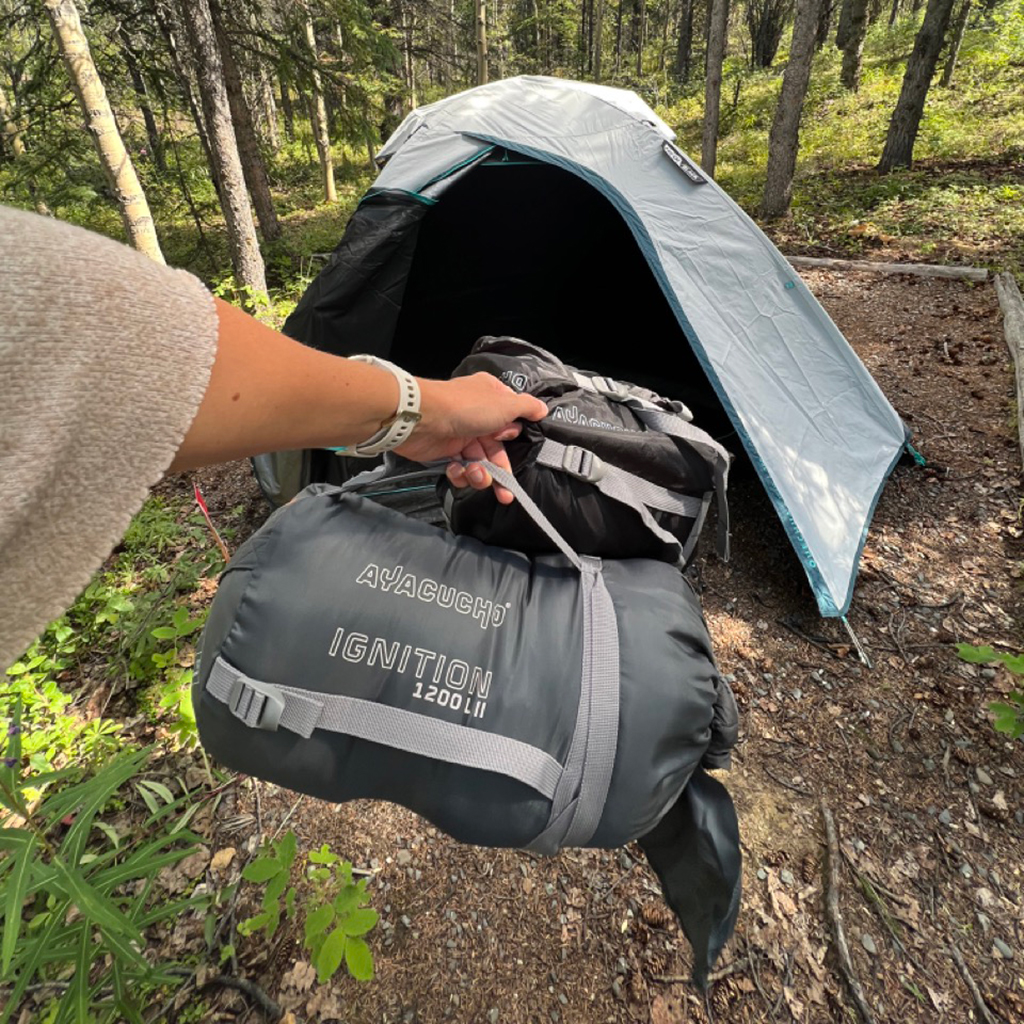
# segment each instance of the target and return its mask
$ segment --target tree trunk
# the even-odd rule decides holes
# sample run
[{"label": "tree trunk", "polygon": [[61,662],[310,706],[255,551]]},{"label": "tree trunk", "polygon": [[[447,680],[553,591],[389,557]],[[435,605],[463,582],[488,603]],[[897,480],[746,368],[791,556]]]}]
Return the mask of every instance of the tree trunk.
[{"label": "tree trunk", "polygon": [[849,17],[848,30],[843,51],[841,78],[844,88],[855,91],[859,88],[862,60],[863,45],[868,26],[868,0],[846,0],[846,5],[849,9]]},{"label": "tree trunk", "polygon": [[476,49],[477,85],[485,84],[489,81],[488,70],[487,26],[486,15],[486,0],[475,0],[475,29]]},{"label": "tree trunk", "polygon": [[593,81],[601,82],[602,74],[603,34],[603,25],[605,6],[605,0],[593,0],[593,24],[592,57],[591,61]]},{"label": "tree trunk", "polygon": [[289,85],[282,77],[279,81],[281,105],[285,126],[285,132],[286,136],[290,141],[294,141],[294,112]]},{"label": "tree trunk", "polygon": [[321,167],[325,201],[333,203],[337,201],[332,154],[327,122],[326,109],[318,65],[319,61],[315,32],[311,15],[307,11],[304,28],[306,44],[312,61],[311,81],[312,89],[309,99],[310,118]]},{"label": "tree trunk", "polygon": [[897,20],[899,15],[901,4],[901,0],[892,0],[892,3],[888,25],[891,29]]},{"label": "tree trunk", "polygon": [[647,27],[647,9],[646,0],[637,0],[638,8],[638,29],[635,41],[636,55],[636,75],[638,80],[642,78],[643,74],[643,56],[644,44]]},{"label": "tree trunk", "polygon": [[82,29],[78,12],[73,0],[44,0],[61,55],[67,68],[72,86],[84,114],[87,129],[92,137],[111,190],[119,205],[130,244],[157,262],[164,262],[147,200],[119,131],[104,88],[93,62],[88,42]]},{"label": "tree trunk", "polygon": [[947,30],[954,0],[929,0],[924,19],[916,37],[913,51],[908,62],[899,98],[891,120],[882,156],[878,166],[879,173],[887,173],[898,167],[911,167],[912,153],[928,92]]},{"label": "tree trunk", "polygon": [[148,91],[131,43],[129,32],[121,25],[118,30],[118,34],[129,75],[142,114],[153,159],[158,171],[163,175],[167,170],[162,143],[154,115],[149,102]]},{"label": "tree trunk", "polygon": [[620,75],[621,63],[623,32],[623,5],[627,0],[619,0],[617,8],[616,33],[615,56],[614,74],[616,78]]},{"label": "tree trunk", "polygon": [[827,0],[797,0],[789,60],[784,73],[782,87],[770,134],[766,181],[761,210],[763,218],[783,217],[788,211],[792,196],[792,186],[799,146],[799,127],[810,76],[818,25],[819,6]]},{"label": "tree trunk", "polygon": [[244,177],[264,239],[271,241],[280,237],[281,231],[271,195],[268,176],[254,127],[250,106],[245,96],[241,76],[231,48],[224,24],[224,15],[218,0],[209,0],[211,14],[223,71],[223,77],[239,156]]},{"label": "tree trunk", "polygon": [[694,0],[681,0],[681,6],[679,24],[679,36],[677,48],[675,68],[675,75],[677,82],[681,85],[686,85],[689,81],[692,69],[693,28]]},{"label": "tree trunk", "polygon": [[851,5],[856,0],[841,0],[840,11],[836,34],[835,45],[841,51],[845,50],[849,34],[851,11]]},{"label": "tree trunk", "polygon": [[418,104],[417,95],[417,87],[413,54],[413,36],[415,17],[403,6],[402,11],[404,72],[408,113],[416,109]]},{"label": "tree trunk", "polygon": [[972,0],[961,0],[961,5],[956,18],[949,50],[941,81],[942,87],[949,87],[955,71],[966,28],[968,23]]},{"label": "tree trunk", "polygon": [[[4,90],[0,85],[0,137],[3,141],[3,147],[9,151],[12,161],[17,162],[24,159],[26,152],[25,145],[15,117],[15,113],[11,108]],[[26,184],[29,194],[33,201],[36,210],[40,215],[50,216],[51,212],[45,202],[37,196],[35,185],[30,179]]]},{"label": "tree trunk", "polygon": [[265,270],[254,225],[252,209],[247,191],[232,120],[218,44],[208,0],[180,0],[183,18],[196,64],[197,78],[216,171],[221,184],[221,204],[225,219],[236,284],[247,292],[246,298],[249,305],[260,305],[266,292]]},{"label": "tree trunk", "polygon": [[154,9],[157,22],[166,42],[177,81],[191,113],[206,159],[207,165],[210,169],[213,182],[219,200],[221,196],[221,188],[219,175],[204,117],[201,108],[201,102],[197,97],[189,72],[195,64],[188,46],[187,35],[179,36],[175,23],[171,20],[172,12],[176,23],[178,12],[173,12],[157,2]]},{"label": "tree trunk", "polygon": [[711,7],[709,14],[709,37],[706,61],[705,109],[703,121],[701,166],[708,175],[713,177],[716,167],[722,79],[722,68],[725,50],[729,10],[729,0],[709,0]]},{"label": "tree trunk", "polygon": [[836,9],[836,0],[822,0],[819,6],[818,28],[815,40],[815,50],[820,51],[825,44],[830,34]]},{"label": "tree trunk", "polygon": [[270,75],[265,67],[261,65],[259,72],[259,80],[262,134],[263,140],[271,152],[275,154],[280,150],[280,139],[277,118],[276,105]]}]

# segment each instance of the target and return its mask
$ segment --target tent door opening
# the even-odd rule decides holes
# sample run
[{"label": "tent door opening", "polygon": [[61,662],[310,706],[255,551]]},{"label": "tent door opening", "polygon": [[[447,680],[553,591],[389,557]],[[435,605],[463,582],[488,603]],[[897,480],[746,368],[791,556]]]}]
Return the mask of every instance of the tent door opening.
[{"label": "tent door opening", "polygon": [[548,348],[567,362],[612,377],[631,381],[687,403],[700,426],[727,443],[733,428],[629,229],[611,203],[594,188],[568,171],[502,150],[456,178],[423,217],[389,357],[418,376],[447,377],[481,335],[512,335]]}]

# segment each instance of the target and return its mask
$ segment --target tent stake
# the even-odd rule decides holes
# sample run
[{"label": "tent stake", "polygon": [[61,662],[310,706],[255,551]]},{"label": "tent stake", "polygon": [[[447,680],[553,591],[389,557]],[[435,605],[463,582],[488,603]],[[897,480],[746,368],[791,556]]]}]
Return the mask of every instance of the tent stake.
[{"label": "tent stake", "polygon": [[860,661],[869,669],[873,669],[873,664],[865,648],[855,633],[846,616],[841,616],[840,618],[858,654]]}]

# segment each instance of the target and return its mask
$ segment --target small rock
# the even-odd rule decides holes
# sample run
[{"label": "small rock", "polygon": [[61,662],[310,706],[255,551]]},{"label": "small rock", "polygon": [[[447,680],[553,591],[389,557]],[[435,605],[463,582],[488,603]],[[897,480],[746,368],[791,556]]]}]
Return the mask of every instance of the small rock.
[{"label": "small rock", "polygon": [[618,859],[620,866],[623,870],[630,870],[633,865],[633,860],[625,850],[618,850]]},{"label": "small rock", "polygon": [[905,749],[904,745],[898,740],[893,740],[891,745],[894,752],[898,754],[904,753]]},{"label": "small rock", "polygon": [[969,864],[964,863],[960,867],[960,872],[965,879],[971,879],[974,873],[973,870]]},{"label": "small rock", "polygon": [[613,993],[618,1000],[623,1001],[625,1000],[625,995],[620,978],[616,977],[612,983],[612,989]]},{"label": "small rock", "polygon": [[559,1001],[562,1005],[568,1005],[568,999],[564,993],[560,993],[558,997]]},{"label": "small rock", "polygon": [[994,938],[993,941],[994,946],[999,955],[1004,959],[1009,960],[1013,958],[1014,954],[1012,948],[1002,940],[998,938]]},{"label": "small rock", "polygon": [[981,670],[981,674],[982,678],[989,680],[995,679],[997,675],[997,671],[993,668],[988,667]]},{"label": "small rock", "polygon": [[976,912],[976,917],[983,934],[987,935],[991,927],[991,922],[988,916],[982,912]]},{"label": "small rock", "polygon": [[979,782],[984,785],[992,785],[993,781],[991,777],[984,769],[979,766],[976,769],[976,775]]},{"label": "small rock", "polygon": [[764,881],[767,877],[767,871],[763,868],[759,868],[757,872],[757,876],[758,880]]},{"label": "small rock", "polygon": [[624,958],[620,957],[617,962],[616,967],[616,973],[620,975],[627,975],[629,972],[629,968],[628,964]]},{"label": "small rock", "polygon": [[871,935],[867,933],[863,933],[861,937],[861,941],[864,948],[869,954],[874,955],[877,953],[877,947]]},{"label": "small rock", "polygon": [[952,818],[950,811],[947,808],[939,812],[938,819],[940,823],[947,826],[951,824]]},{"label": "small rock", "polygon": [[798,701],[802,698],[803,694],[802,689],[795,689],[791,691],[792,698]]},{"label": "small rock", "polygon": [[788,869],[782,869],[780,873],[780,878],[783,883],[788,886],[794,885],[795,881],[793,873]]},{"label": "small rock", "polygon": [[411,919],[406,915],[402,915],[400,918],[401,923],[406,929],[411,928]]},{"label": "small rock", "polygon": [[400,849],[397,853],[397,857],[396,857],[398,865],[403,866],[408,866],[412,860],[412,853],[407,849]]},{"label": "small rock", "polygon": [[925,758],[923,764],[924,770],[929,773],[933,773],[936,766],[934,760],[930,758]]},{"label": "small rock", "polygon": [[496,1008],[491,1008],[488,1012],[488,1018],[489,1024],[497,1024],[499,1017],[499,1010]]}]

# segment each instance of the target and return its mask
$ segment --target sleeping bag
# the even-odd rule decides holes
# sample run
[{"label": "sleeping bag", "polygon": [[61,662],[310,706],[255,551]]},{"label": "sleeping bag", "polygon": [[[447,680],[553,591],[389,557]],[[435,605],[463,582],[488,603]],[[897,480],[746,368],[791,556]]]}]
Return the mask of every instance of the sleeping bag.
[{"label": "sleeping bag", "polygon": [[[339,488],[316,484],[275,514],[241,547],[225,571],[205,631],[192,695],[201,741],[214,758],[233,769],[330,801],[375,797],[405,805],[462,842],[554,853],[565,846],[615,847],[651,832],[674,807],[699,766],[726,767],[737,730],[736,703],[716,668],[698,600],[679,570],[656,560],[603,561],[573,552],[508,473],[489,465],[493,476],[510,489],[559,554],[531,557],[447,532]],[[717,954],[715,935],[703,926],[701,972]],[[738,886],[738,869],[718,886],[726,898]],[[736,845],[726,828],[710,843]],[[702,832],[701,815],[691,816],[691,831]],[[723,941],[733,925],[716,919]]]}]

